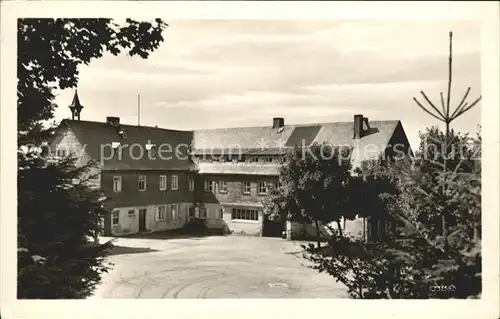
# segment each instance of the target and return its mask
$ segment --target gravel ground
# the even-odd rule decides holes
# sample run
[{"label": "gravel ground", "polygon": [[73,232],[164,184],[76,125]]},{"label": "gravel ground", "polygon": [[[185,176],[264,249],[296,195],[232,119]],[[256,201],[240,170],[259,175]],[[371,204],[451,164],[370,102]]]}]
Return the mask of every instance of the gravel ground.
[{"label": "gravel ground", "polygon": [[[114,264],[110,273],[105,275],[103,282],[98,288],[92,298],[347,298],[347,288],[329,276],[305,267],[309,263],[301,257],[300,243],[274,238],[246,237],[234,235],[161,240],[163,239],[122,238],[115,240],[115,254],[107,258]],[[110,238],[101,238],[102,242]]]}]

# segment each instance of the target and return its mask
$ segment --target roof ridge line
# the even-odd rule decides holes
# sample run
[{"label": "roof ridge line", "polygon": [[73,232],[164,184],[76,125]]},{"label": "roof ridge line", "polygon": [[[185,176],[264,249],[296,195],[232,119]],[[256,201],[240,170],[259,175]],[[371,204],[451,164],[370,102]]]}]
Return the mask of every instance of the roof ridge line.
[{"label": "roof ridge line", "polygon": [[[138,128],[143,128],[160,130],[167,131],[180,132],[191,133],[194,131],[190,130],[182,130],[165,128],[161,127],[157,127],[141,125],[140,126],[136,125],[129,124],[125,124],[119,123],[120,127],[124,127],[125,128],[129,127]],[[94,121],[82,120],[74,120],[67,118],[66,118],[61,121],[61,123],[64,122],[68,125],[75,123],[81,122],[88,123],[104,125],[108,125],[107,123],[103,122]]]},{"label": "roof ridge line", "polygon": [[[224,130],[243,129],[251,129],[266,128],[273,129],[273,126],[267,126],[263,125],[261,126],[247,126],[225,127],[210,128],[202,129],[192,129],[191,132],[204,131]],[[285,124],[284,127],[302,127],[319,126],[335,124],[349,124],[353,121],[336,121],[334,122],[321,122],[309,123]],[[368,123],[385,123],[398,122],[401,120],[373,120]]]}]

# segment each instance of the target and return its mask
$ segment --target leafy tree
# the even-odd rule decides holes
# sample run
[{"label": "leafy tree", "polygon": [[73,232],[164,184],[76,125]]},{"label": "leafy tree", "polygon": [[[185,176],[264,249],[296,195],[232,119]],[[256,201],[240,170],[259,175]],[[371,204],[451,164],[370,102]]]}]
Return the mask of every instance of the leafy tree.
[{"label": "leafy tree", "polygon": [[18,63],[17,67],[18,85],[18,203],[18,298],[84,298],[90,295],[104,272],[110,268],[102,259],[110,243],[100,245],[90,242],[89,237],[95,237],[100,230],[99,218],[108,212],[102,207],[101,194],[87,183],[93,162],[76,168],[74,157],[59,161],[49,160],[41,150],[42,142],[50,138],[53,131],[44,127],[44,122],[53,118],[54,105],[54,90],[77,87],[78,81],[78,66],[90,63],[93,59],[102,57],[105,51],[115,55],[123,51],[129,55],[145,58],[163,42],[162,32],[167,25],[158,18],[153,22],[139,22],[128,19],[121,26],[109,19],[18,19]]},{"label": "leafy tree", "polygon": [[282,188],[272,195],[266,205],[268,213],[280,214],[282,218],[293,222],[314,223],[316,231],[318,249],[320,246],[321,226],[333,222],[337,222],[339,232],[341,232],[340,221],[344,216],[349,204],[346,190],[351,178],[350,150],[337,148],[325,144],[317,144],[307,147],[301,147],[297,146],[285,155],[284,162],[279,171]]},{"label": "leafy tree", "polygon": [[102,57],[106,52],[116,55],[123,51],[130,56],[139,56],[146,59],[163,41],[162,33],[167,25],[159,18],[152,22],[138,22],[128,18],[124,24],[120,25],[109,19],[102,18],[76,19],[46,19],[24,18],[18,20],[18,62],[17,66],[18,86],[18,131],[23,132],[30,131],[43,121],[52,119],[55,106],[53,89],[58,88],[63,89],[77,87],[79,71],[78,67],[83,64],[87,65],[94,59]]},{"label": "leafy tree", "polygon": [[[345,284],[354,298],[478,298],[481,293],[481,260],[480,237],[481,197],[481,173],[478,161],[481,150],[481,134],[469,144],[468,137],[450,129],[449,124],[479,102],[480,97],[468,106],[465,100],[469,92],[469,88],[458,107],[451,114],[450,109],[451,75],[451,36],[450,32],[450,47],[448,96],[446,104],[442,93],[442,111],[436,108],[422,91],[423,96],[435,112],[430,111],[415,100],[423,110],[446,123],[445,133],[433,127],[421,134],[420,155],[413,163],[402,162],[395,165],[365,167],[362,173],[366,176],[380,177],[394,184],[396,192],[380,192],[379,196],[388,214],[402,223],[403,227],[398,228],[398,238],[372,244],[346,238],[334,241],[328,252],[317,252],[310,246],[305,257],[314,262],[313,268],[326,272]],[[354,198],[361,199],[358,193]]]},{"label": "leafy tree", "polygon": [[[349,192],[351,199],[351,211],[361,217],[366,218],[368,225],[368,235],[367,240],[377,240],[396,235],[396,231],[395,227],[397,222],[388,212],[387,207],[387,198],[400,193],[397,184],[397,180],[393,174],[390,174],[390,166],[382,159],[364,161],[356,171],[357,175],[353,177],[353,182],[350,183]],[[381,234],[378,233],[379,227],[380,226]]]},{"label": "leafy tree", "polygon": [[[392,181],[396,187],[396,192],[379,190],[379,202],[369,202],[384,206],[387,215],[400,223],[396,235],[388,240],[367,243],[361,240],[344,237],[331,239],[327,250],[317,251],[312,246],[306,247],[307,253],[304,257],[313,262],[313,268],[321,272],[326,272],[348,287],[350,295],[354,298],[459,298],[478,297],[481,291],[481,257],[480,244],[477,240],[481,217],[481,183],[479,170],[459,173],[455,171],[443,172],[438,166],[431,171],[422,172],[419,166],[408,167],[400,165],[383,166],[375,164],[364,170],[363,174],[372,179],[364,179],[370,184],[376,179]],[[435,226],[439,219],[430,222],[424,218],[428,212],[440,211],[453,210],[454,223],[447,223],[448,238],[444,238]],[[358,193],[352,195],[355,202],[368,200]],[[445,182],[447,194],[441,193]],[[435,176],[435,180],[428,177]]]}]

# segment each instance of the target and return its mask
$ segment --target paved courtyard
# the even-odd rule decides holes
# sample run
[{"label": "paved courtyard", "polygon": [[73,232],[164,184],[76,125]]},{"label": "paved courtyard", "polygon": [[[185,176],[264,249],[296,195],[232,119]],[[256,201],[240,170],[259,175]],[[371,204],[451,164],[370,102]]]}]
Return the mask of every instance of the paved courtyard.
[{"label": "paved courtyard", "polygon": [[115,241],[117,255],[110,256],[108,260],[115,264],[113,269],[107,274],[92,298],[347,298],[347,289],[331,277],[306,267],[307,261],[300,257],[300,243],[280,239],[238,236],[215,236],[181,239],[142,239],[122,238]]}]

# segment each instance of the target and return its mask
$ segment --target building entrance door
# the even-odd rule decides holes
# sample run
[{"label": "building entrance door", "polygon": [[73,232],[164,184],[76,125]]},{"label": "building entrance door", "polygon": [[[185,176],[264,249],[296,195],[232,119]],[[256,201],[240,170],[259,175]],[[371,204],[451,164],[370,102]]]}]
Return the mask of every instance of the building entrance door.
[{"label": "building entrance door", "polygon": [[147,210],[145,209],[140,209],[139,212],[139,232],[145,232],[146,230],[146,214]]},{"label": "building entrance door", "polygon": [[263,217],[262,232],[262,236],[265,237],[281,237],[282,233],[285,229],[285,221],[277,220],[273,220],[269,218],[269,216],[264,215]]}]

